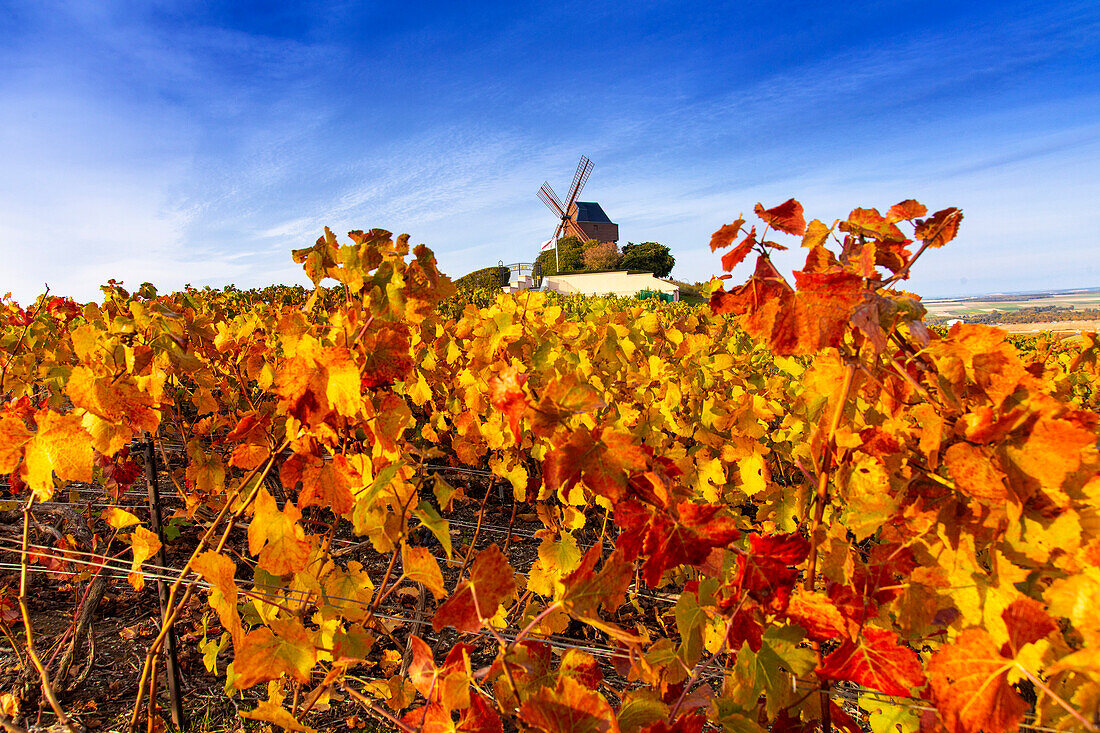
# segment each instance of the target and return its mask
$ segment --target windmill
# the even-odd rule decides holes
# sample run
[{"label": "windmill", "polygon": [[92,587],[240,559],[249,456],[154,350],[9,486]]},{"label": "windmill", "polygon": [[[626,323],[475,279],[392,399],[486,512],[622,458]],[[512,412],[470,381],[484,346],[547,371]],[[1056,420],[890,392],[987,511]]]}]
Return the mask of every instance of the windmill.
[{"label": "windmill", "polygon": [[577,197],[589,178],[593,165],[587,157],[582,155],[578,164],[574,178],[569,190],[566,204],[562,203],[548,182],[544,182],[538,192],[539,198],[559,220],[550,242],[554,243],[556,268],[560,267],[557,255],[557,241],[559,237],[568,234],[578,237],[582,242],[591,239],[614,242],[618,240],[618,226],[609,219],[597,202],[577,202]]}]

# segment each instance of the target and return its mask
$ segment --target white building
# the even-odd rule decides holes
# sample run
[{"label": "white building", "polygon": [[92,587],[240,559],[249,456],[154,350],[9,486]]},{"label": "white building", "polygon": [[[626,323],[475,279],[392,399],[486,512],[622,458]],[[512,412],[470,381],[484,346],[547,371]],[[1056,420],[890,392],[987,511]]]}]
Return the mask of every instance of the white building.
[{"label": "white building", "polygon": [[625,271],[618,271],[553,275],[544,277],[544,286],[546,290],[567,294],[634,296],[643,291],[671,294],[674,300],[679,300],[679,287],[673,283],[656,277],[650,273],[634,273]]}]

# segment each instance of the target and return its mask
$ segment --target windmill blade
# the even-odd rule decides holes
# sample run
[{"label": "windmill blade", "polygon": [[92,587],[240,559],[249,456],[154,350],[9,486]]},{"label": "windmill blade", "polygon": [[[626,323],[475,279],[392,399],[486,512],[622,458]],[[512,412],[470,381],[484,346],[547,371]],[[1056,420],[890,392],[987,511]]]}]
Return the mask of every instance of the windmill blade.
[{"label": "windmill blade", "polygon": [[552,213],[559,217],[564,217],[566,213],[561,205],[560,201],[547,182],[544,182],[537,195]]},{"label": "windmill blade", "polygon": [[568,212],[575,202],[578,195],[586,183],[593,168],[593,164],[587,157],[582,155],[580,160],[571,186],[569,190],[568,203],[564,208]]}]

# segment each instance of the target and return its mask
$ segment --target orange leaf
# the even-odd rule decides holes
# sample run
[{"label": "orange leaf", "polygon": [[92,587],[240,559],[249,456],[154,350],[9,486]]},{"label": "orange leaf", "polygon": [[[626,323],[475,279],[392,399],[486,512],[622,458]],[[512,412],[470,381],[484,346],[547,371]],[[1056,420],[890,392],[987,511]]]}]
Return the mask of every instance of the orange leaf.
[{"label": "orange leaf", "polygon": [[489,379],[490,401],[493,406],[507,417],[513,434],[518,441],[520,437],[520,419],[527,407],[527,398],[522,388],[527,379],[527,375],[521,373],[513,366],[509,366],[502,369]]},{"label": "orange leaf", "polygon": [[808,637],[817,641],[827,641],[849,637],[849,624],[831,599],[823,593],[811,592],[796,588],[786,611],[787,618],[806,629]]},{"label": "orange leaf", "polygon": [[1040,640],[1058,629],[1057,625],[1045,610],[1043,604],[1029,597],[1022,597],[1009,605],[1002,613],[1002,617],[1006,624],[1010,640],[1000,648],[1003,655],[1013,657],[1026,645]]},{"label": "orange leaf", "polygon": [[271,628],[259,628],[248,633],[237,648],[234,663],[234,671],[237,677],[233,684],[239,689],[246,689],[260,682],[277,679],[284,673],[303,683],[308,682],[312,668],[316,662],[317,653],[310,634],[297,618],[272,621]]},{"label": "orange leaf", "polygon": [[5,416],[0,419],[0,473],[9,473],[15,470],[22,455],[22,447],[32,439],[34,433],[27,429],[22,419],[15,416]]},{"label": "orange leaf", "polygon": [[344,455],[336,454],[331,461],[318,460],[303,469],[301,477],[303,488],[298,501],[298,509],[303,509],[308,506],[316,506],[330,508],[338,517],[347,514],[354,507],[354,498],[351,490],[357,476]]},{"label": "orange leaf", "polygon": [[957,207],[951,207],[935,213],[931,218],[916,221],[915,236],[930,246],[936,248],[941,247],[956,237],[963,215]]},{"label": "orange leaf", "polygon": [[446,596],[442,574],[437,562],[428,549],[421,547],[412,547],[402,544],[402,567],[404,576],[410,580],[421,583],[430,590],[437,600]]},{"label": "orange leaf", "polygon": [[941,648],[928,662],[927,671],[936,705],[948,731],[952,733],[1004,733],[1017,728],[1027,709],[1027,704],[1008,682],[1008,673],[1014,663],[1000,654],[992,637],[983,629],[967,629],[959,634],[954,643]]},{"label": "orange leaf", "polygon": [[985,448],[967,443],[955,443],[948,448],[944,454],[944,461],[958,489],[969,496],[990,501],[1003,501],[1009,496],[1004,481],[1006,476],[997,466],[992,453]]},{"label": "orange leaf", "polygon": [[899,644],[897,636],[891,631],[868,626],[864,628],[860,639],[855,642],[848,640],[822,660],[822,664],[817,670],[818,675],[826,679],[851,681],[880,691],[889,695],[909,696],[912,688],[922,688],[926,682],[917,653]]},{"label": "orange leaf", "polygon": [[578,731],[590,731],[594,733],[617,733],[619,729],[616,717],[607,701],[598,692],[589,689],[570,677],[560,677],[555,688],[543,687],[531,698],[524,702],[520,709],[520,717],[528,725],[548,733],[574,733]]},{"label": "orange leaf", "polygon": [[305,568],[311,545],[305,539],[304,531],[297,521],[301,516],[301,512],[288,502],[283,510],[279,510],[273,497],[262,487],[256,497],[254,515],[248,529],[249,551],[252,555],[259,555],[259,565],[273,575],[282,576]]},{"label": "orange leaf", "polygon": [[141,564],[158,552],[162,545],[156,534],[138,525],[130,535],[132,555],[131,571],[129,575],[129,581],[136,590],[141,590],[144,586],[144,577],[140,571]]},{"label": "orange leaf", "polygon": [[927,213],[927,207],[912,199],[908,199],[894,205],[888,210],[886,218],[891,223],[903,220],[909,220],[923,216]]},{"label": "orange leaf", "polygon": [[217,612],[222,625],[230,634],[235,644],[239,643],[243,633],[237,605],[238,589],[234,579],[236,568],[231,559],[213,551],[206,551],[195,558],[192,567],[210,586],[208,604]]},{"label": "orange leaf", "polygon": [[712,252],[718,249],[729,246],[738,235],[742,226],[745,222],[744,218],[739,218],[730,224],[724,225],[720,229],[713,233],[710,242],[710,247]]}]

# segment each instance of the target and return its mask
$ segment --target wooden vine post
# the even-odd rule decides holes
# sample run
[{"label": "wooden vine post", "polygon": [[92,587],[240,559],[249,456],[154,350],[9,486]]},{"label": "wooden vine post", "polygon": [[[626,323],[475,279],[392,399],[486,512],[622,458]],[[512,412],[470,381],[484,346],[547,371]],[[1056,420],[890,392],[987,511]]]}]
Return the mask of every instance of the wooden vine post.
[{"label": "wooden vine post", "polygon": [[[156,561],[160,567],[167,567],[166,553],[163,545],[164,539],[160,509],[160,502],[156,459],[155,436],[148,434],[144,447],[144,454],[151,521],[151,527],[161,545],[156,554]],[[179,673],[177,662],[177,641],[174,627],[170,626],[167,630],[165,653],[167,678],[169,690],[172,722],[177,729],[182,729],[185,719],[180,692]],[[168,589],[164,580],[158,576],[157,587],[162,625],[169,623],[168,614]]]}]

